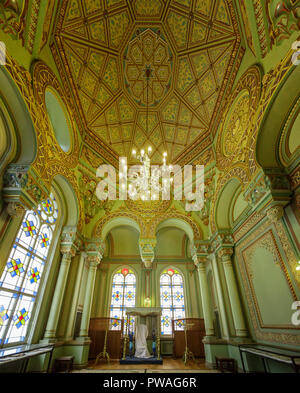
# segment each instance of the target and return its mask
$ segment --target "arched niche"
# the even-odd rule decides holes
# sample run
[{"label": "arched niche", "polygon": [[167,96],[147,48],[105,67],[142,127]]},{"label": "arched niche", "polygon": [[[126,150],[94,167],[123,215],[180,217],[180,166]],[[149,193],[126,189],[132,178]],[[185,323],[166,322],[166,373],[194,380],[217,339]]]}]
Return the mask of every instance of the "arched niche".
[{"label": "arched niche", "polygon": [[[4,103],[7,114],[5,115],[11,117],[7,122],[13,124],[13,127],[8,127],[9,137],[12,142],[15,138],[17,142],[16,152],[16,156],[11,159],[18,164],[30,165],[35,159],[37,151],[37,143],[35,129],[30,115],[26,105],[17,87],[14,82],[8,74],[4,67],[0,67],[0,100]],[[2,110],[2,114],[5,114],[5,110]]]},{"label": "arched niche", "polygon": [[280,160],[279,146],[282,132],[285,124],[295,103],[300,96],[299,92],[300,66],[294,66],[288,76],[283,80],[268,108],[266,109],[264,118],[257,137],[256,148],[256,154],[257,162],[264,168],[276,168],[286,166]]},{"label": "arched niche", "polygon": [[141,231],[139,226],[138,223],[131,218],[124,216],[118,216],[120,217],[115,217],[110,220],[103,225],[102,229],[100,234],[97,234],[104,240],[105,240],[109,232],[113,229],[117,227],[124,226],[126,226],[134,228],[140,234]]},{"label": "arched niche", "polygon": [[65,226],[77,226],[79,217],[79,208],[77,198],[72,186],[69,182],[63,175],[58,175],[53,178],[53,183],[58,187],[61,194],[62,201],[62,205],[64,216],[63,218]]},{"label": "arched niche", "polygon": [[157,231],[156,236],[156,241],[157,239],[155,250],[155,255],[158,257],[169,257],[182,258],[186,257],[186,250],[187,236],[185,232],[180,228],[172,226],[163,226]]},{"label": "arched niche", "polygon": [[112,228],[108,234],[106,239],[110,257],[125,257],[123,256],[132,257],[139,257],[140,253],[139,248],[139,233],[138,229],[132,226],[124,225],[120,225]]},{"label": "arched niche", "polygon": [[189,239],[191,243],[193,242],[194,238],[194,233],[193,229],[189,223],[180,218],[167,218],[163,220],[156,226],[156,233],[163,228],[172,227],[178,228],[179,229],[185,232]]},{"label": "arched niche", "polygon": [[216,205],[216,210],[215,215],[216,225],[218,229],[228,229],[232,227],[233,219],[233,211],[235,203],[240,196],[241,192],[241,185],[240,181],[236,178],[232,178],[227,182],[221,190],[218,197]]}]

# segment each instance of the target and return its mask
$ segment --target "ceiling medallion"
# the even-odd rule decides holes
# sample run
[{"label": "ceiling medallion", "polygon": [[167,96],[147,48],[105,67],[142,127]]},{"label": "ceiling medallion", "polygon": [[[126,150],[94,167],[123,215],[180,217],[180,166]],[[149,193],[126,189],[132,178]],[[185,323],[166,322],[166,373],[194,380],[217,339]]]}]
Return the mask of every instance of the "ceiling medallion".
[{"label": "ceiling medallion", "polygon": [[147,67],[151,67],[151,75],[149,79],[148,100],[148,104],[151,108],[157,106],[169,91],[171,85],[173,62],[173,56],[168,45],[163,38],[158,28],[140,28],[135,33],[124,52],[124,76],[126,89],[138,105],[144,107],[147,105],[146,101],[147,99],[146,94],[144,72]]}]

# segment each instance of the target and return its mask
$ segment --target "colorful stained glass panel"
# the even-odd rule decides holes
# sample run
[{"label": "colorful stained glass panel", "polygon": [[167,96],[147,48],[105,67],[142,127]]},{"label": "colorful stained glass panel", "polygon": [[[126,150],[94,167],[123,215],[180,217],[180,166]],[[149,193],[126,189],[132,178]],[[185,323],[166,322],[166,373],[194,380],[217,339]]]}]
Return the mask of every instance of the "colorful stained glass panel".
[{"label": "colorful stained glass panel", "polygon": [[[181,319],[181,320],[185,318],[185,303],[183,283],[183,279],[181,274],[177,270],[173,269],[166,269],[162,274],[160,280],[160,304],[162,308],[161,327],[162,334],[167,335],[172,335],[172,320],[177,319]],[[178,330],[182,330],[183,326],[176,325]]]},{"label": "colorful stained glass panel", "polygon": [[[126,327],[127,323],[125,311],[127,307],[131,307],[135,306],[136,294],[136,278],[134,274],[129,268],[124,268],[119,270],[115,273],[113,277],[112,290],[110,310],[110,317],[113,318],[125,319],[124,322],[124,331],[126,331]],[[134,318],[131,318],[129,324],[129,328],[132,329],[134,328]],[[113,330],[118,329],[112,325]]]},{"label": "colorful stained glass panel", "polygon": [[4,270],[0,278],[0,346],[25,341],[26,336],[36,298],[42,278],[58,214],[57,204],[52,194],[49,198],[41,203],[36,211],[27,211],[24,217],[12,248]]}]

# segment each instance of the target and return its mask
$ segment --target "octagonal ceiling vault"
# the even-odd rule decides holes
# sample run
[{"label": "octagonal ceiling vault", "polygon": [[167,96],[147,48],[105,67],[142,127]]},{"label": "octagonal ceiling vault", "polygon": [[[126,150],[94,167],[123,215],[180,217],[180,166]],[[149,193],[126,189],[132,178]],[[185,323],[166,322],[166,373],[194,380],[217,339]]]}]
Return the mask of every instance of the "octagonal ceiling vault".
[{"label": "octagonal ceiling vault", "polygon": [[[94,147],[98,144],[114,157],[123,156],[131,157],[132,148],[152,147],[152,162],[160,164],[163,151],[168,151],[169,161],[174,163],[209,134],[231,73],[240,42],[231,1],[221,0],[87,0],[64,0],[59,11],[52,48],[54,56],[60,56],[62,66],[59,70],[68,77],[61,77],[65,84],[70,83],[71,90],[86,133],[86,142],[93,141]],[[146,88],[145,71],[146,66],[151,68],[148,92]],[[146,124],[146,107],[148,107],[148,128]]]}]

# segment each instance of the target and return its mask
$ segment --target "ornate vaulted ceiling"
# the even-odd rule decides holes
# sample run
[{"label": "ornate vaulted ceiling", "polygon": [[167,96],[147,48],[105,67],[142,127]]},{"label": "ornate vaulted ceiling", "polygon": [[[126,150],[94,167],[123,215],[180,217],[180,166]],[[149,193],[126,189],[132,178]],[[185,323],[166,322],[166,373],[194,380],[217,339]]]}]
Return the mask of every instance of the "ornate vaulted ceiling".
[{"label": "ornate vaulted ceiling", "polygon": [[[72,92],[84,133],[85,143],[106,152],[106,157],[130,156],[133,148],[152,146],[152,162],[160,163],[163,151],[168,151],[169,161],[175,163],[213,132],[222,99],[238,68],[240,41],[232,1],[218,0],[85,0],[63,1],[58,13],[52,48],[53,56],[62,64],[59,68],[65,87]],[[145,74],[145,67],[150,67],[151,74],[147,96]],[[146,113],[147,101],[149,110],[148,130],[146,124]]]}]

